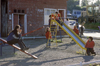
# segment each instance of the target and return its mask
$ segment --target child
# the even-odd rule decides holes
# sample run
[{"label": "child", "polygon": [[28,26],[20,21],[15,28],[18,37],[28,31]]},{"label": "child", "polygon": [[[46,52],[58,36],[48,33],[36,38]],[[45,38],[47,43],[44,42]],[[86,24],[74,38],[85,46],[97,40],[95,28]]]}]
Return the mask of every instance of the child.
[{"label": "child", "polygon": [[75,25],[73,31],[78,35],[79,35],[79,31]]},{"label": "child", "polygon": [[63,24],[60,13],[56,12],[55,13],[55,19],[60,25],[64,25]]},{"label": "child", "polygon": [[12,44],[18,43],[22,51],[27,50],[30,48],[26,47],[21,38],[21,34],[22,30],[20,27],[20,25],[17,25],[14,29],[14,31],[13,29],[7,38],[7,43]]},{"label": "child", "polygon": [[[79,35],[79,31],[75,25],[73,31],[78,35]],[[73,40],[72,39],[72,41],[73,41]]]},{"label": "child", "polygon": [[45,37],[46,35],[47,43],[47,47],[51,48],[50,47],[50,41],[51,43],[50,39],[52,38],[51,35],[50,28],[48,26],[46,29]]},{"label": "child", "polygon": [[89,57],[90,55],[90,53],[96,55],[96,52],[95,54],[93,47],[94,49],[95,44],[92,37],[89,37],[88,41],[86,43],[85,48],[87,48],[86,52]]}]

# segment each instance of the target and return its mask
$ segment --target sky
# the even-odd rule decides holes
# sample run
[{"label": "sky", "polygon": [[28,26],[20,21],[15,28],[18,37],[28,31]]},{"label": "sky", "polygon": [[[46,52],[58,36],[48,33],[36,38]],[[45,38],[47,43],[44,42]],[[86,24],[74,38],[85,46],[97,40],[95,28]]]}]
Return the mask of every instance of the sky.
[{"label": "sky", "polygon": [[[94,3],[99,0],[88,0],[89,1],[89,5],[91,5],[92,3]],[[80,0],[80,6],[82,2],[82,0]],[[100,1],[100,0],[99,1]]]},{"label": "sky", "polygon": [[90,0],[89,4],[95,3],[95,2],[99,0]]}]

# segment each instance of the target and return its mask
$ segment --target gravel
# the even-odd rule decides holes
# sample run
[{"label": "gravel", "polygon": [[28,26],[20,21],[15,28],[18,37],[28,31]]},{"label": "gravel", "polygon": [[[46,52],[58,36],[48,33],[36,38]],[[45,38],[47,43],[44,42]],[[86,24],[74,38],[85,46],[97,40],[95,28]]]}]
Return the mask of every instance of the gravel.
[{"label": "gravel", "polygon": [[[52,43],[52,47],[50,48],[46,48],[46,39],[38,39],[28,40],[24,40],[24,44],[25,42],[26,46],[28,46],[31,48],[27,51],[30,53],[37,56],[38,58],[39,59],[34,59],[31,57],[17,50],[15,51],[17,52],[13,53],[13,48],[10,46],[4,46],[3,49],[3,56],[0,56],[0,66],[66,66],[82,62],[87,62],[97,60],[99,60],[100,56],[100,42],[99,40],[95,40],[94,38],[95,44],[96,44],[94,50],[95,48],[95,52],[98,54],[95,56],[86,56],[82,54],[77,54],[76,51],[82,51],[82,50],[76,43],[71,41],[71,38],[63,38],[62,40],[64,41],[61,43],[57,43],[58,45],[58,47],[54,47],[55,44],[56,46],[56,43]],[[85,38],[82,39],[86,42],[88,40]]]}]

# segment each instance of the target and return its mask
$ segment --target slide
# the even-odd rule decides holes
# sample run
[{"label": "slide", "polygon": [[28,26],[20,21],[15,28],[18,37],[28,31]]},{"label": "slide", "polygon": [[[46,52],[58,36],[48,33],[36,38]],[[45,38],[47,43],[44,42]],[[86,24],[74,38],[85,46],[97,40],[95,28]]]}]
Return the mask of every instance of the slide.
[{"label": "slide", "polygon": [[86,50],[85,45],[85,43],[77,34],[64,23],[65,24],[61,26],[56,20],[51,20],[51,21],[56,23],[56,24],[60,26],[61,29],[62,27],[62,30],[66,32],[78,45],[83,49]]}]

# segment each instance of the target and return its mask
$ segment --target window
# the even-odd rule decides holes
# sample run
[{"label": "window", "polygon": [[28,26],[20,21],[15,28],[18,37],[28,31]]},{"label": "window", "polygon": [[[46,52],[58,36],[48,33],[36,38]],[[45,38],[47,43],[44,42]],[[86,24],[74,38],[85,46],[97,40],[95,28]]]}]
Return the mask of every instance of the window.
[{"label": "window", "polygon": [[16,11],[18,10],[14,9],[14,13],[18,12]]},{"label": "window", "polygon": [[76,12],[73,13],[76,14]]},{"label": "window", "polygon": [[55,11],[55,10],[51,10],[51,14],[56,12]]},{"label": "window", "polygon": [[81,14],[81,12],[77,12],[77,14]]},{"label": "window", "polygon": [[50,10],[47,10],[46,13],[46,15],[50,15]]},{"label": "window", "polygon": [[49,23],[49,15],[51,15],[51,14],[56,12],[58,10],[54,9],[50,9],[46,8],[44,10],[44,25],[48,25]]}]

